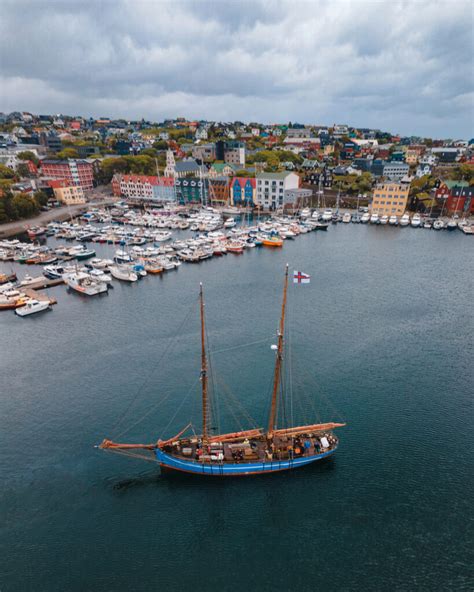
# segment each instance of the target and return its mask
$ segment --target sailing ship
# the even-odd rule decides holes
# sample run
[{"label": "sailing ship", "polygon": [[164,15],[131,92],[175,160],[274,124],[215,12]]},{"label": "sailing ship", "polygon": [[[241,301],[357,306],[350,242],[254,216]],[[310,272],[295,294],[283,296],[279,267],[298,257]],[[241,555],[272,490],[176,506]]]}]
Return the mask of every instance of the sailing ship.
[{"label": "sailing ship", "polygon": [[[304,466],[331,456],[338,449],[339,439],[334,433],[335,428],[343,427],[346,423],[317,423],[287,427],[278,427],[279,409],[282,397],[281,386],[288,284],[288,264],[285,273],[281,314],[277,336],[277,345],[272,346],[276,353],[270,409],[267,428],[258,428],[229,433],[218,434],[212,433],[208,389],[208,359],[206,347],[205,310],[203,288],[200,284],[199,302],[201,330],[201,368],[200,372],[202,407],[202,432],[198,436],[190,423],[173,437],[146,444],[118,443],[106,438],[97,448],[149,460],[156,460],[163,470],[179,471],[192,474],[214,476],[246,476],[284,471]],[[185,436],[192,429],[192,435]]]}]

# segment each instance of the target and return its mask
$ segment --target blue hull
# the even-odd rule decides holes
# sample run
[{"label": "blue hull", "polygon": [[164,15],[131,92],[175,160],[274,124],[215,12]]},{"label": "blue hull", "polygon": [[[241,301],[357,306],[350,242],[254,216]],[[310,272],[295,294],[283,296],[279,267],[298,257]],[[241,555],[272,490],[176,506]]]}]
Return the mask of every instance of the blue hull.
[{"label": "blue hull", "polygon": [[170,469],[195,474],[213,476],[244,476],[267,473],[271,473],[298,468],[323,459],[328,457],[336,451],[337,447],[326,452],[316,455],[295,458],[291,460],[257,462],[245,463],[227,463],[223,464],[218,462],[210,463],[203,463],[198,461],[179,459],[168,454],[159,449],[156,449],[156,456],[162,468]]}]

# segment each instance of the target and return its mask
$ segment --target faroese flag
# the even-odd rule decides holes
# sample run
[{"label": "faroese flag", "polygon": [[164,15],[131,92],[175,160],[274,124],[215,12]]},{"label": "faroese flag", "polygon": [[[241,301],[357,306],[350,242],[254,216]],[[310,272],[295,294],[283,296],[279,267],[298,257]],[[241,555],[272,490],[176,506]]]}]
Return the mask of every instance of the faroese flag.
[{"label": "faroese flag", "polygon": [[304,273],[300,271],[295,270],[293,276],[293,283],[296,284],[309,284],[310,282],[310,275]]}]

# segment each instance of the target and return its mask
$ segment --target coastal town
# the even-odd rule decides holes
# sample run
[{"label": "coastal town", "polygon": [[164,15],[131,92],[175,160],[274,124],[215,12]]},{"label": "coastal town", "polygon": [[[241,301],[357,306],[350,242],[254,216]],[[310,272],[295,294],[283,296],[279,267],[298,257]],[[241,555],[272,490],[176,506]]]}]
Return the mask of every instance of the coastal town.
[{"label": "coastal town", "polygon": [[[394,136],[379,130],[354,128],[338,124],[329,127],[294,124],[265,126],[254,124],[189,121],[182,118],[157,123],[15,113],[1,115],[0,156],[0,261],[3,267],[0,277],[0,310],[15,310],[20,317],[49,309],[57,300],[38,291],[65,283],[71,291],[90,296],[107,293],[113,281],[134,282],[149,274],[154,275],[176,269],[184,263],[196,263],[229,253],[240,254],[255,247],[281,248],[285,241],[340,223],[460,231],[465,235],[474,235],[474,140],[438,140]],[[18,265],[30,265],[33,273],[22,273]]]}]

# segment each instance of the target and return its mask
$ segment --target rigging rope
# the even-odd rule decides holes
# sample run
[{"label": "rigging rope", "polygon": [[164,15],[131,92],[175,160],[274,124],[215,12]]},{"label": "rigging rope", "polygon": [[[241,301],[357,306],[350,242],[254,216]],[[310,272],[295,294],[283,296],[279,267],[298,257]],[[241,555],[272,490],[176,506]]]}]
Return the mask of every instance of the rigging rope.
[{"label": "rigging rope", "polygon": [[[110,432],[114,433],[123,422],[140,395],[148,384],[156,370],[165,357],[178,342],[180,335],[180,331],[188,320],[195,305],[195,301],[193,301],[188,311],[175,336],[170,341],[161,356],[151,370],[149,374],[144,378],[135,395],[131,400],[121,416],[120,416]],[[121,433],[114,437],[118,437],[125,432],[121,432]]]}]

